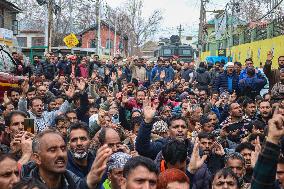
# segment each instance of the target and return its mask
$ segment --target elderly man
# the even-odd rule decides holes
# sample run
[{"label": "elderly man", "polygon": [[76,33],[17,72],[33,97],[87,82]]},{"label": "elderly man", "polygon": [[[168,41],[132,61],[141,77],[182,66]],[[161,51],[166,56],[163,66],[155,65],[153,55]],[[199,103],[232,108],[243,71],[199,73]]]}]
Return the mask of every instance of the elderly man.
[{"label": "elderly man", "polygon": [[228,61],[226,69],[223,73],[216,77],[215,82],[214,80],[213,91],[215,91],[221,93],[225,91],[227,91],[231,93],[234,91],[238,91],[238,88],[239,76],[235,73],[234,68],[234,63]]}]

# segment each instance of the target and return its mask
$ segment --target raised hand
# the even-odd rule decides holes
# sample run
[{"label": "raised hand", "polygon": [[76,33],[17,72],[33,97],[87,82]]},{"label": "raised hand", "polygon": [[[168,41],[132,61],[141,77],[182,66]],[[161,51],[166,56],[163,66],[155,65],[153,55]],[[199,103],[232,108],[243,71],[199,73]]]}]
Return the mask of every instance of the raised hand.
[{"label": "raised hand", "polygon": [[261,151],[261,147],[259,137],[257,137],[256,141],[255,139],[255,143],[254,145],[255,149],[256,150],[252,151],[251,156],[251,166],[254,167],[257,161],[259,155]]},{"label": "raised hand", "polygon": [[109,68],[105,68],[105,75],[108,75],[106,76],[110,75],[110,71]]},{"label": "raised hand", "polygon": [[25,132],[24,131],[20,131],[22,132],[17,133],[14,137],[10,144],[11,151],[14,153],[15,153],[21,150],[21,146],[22,136],[23,136]]},{"label": "raised hand", "polygon": [[23,83],[21,84],[21,88],[24,96],[25,94],[26,96],[27,91],[28,93],[29,85],[29,79],[27,78],[25,78]]},{"label": "raised hand", "polygon": [[92,74],[91,79],[95,79],[97,76],[97,71],[95,69]]},{"label": "raised hand", "polygon": [[166,88],[169,89],[173,88],[173,82],[171,81],[166,84]]},{"label": "raised hand", "polygon": [[84,90],[86,86],[86,82],[85,82],[84,78],[80,78],[80,80],[81,81],[77,82],[77,86],[80,91],[83,91]]},{"label": "raised hand", "polygon": [[34,136],[33,134],[26,132],[25,132],[21,138],[20,145],[21,150],[22,154],[22,155],[19,161],[17,162],[21,164],[22,164],[22,165],[26,163],[30,160],[32,153],[32,139]]},{"label": "raised hand", "polygon": [[273,54],[270,50],[267,54],[267,60],[270,61],[273,59]]},{"label": "raised hand", "polygon": [[5,104],[9,103],[10,101],[10,99],[8,97],[7,91],[5,91],[4,94],[3,100]]},{"label": "raised hand", "polygon": [[278,115],[274,115],[272,119],[269,120],[268,125],[268,134],[267,141],[272,142],[270,143],[278,144],[279,142],[279,141],[284,134],[284,116],[283,116],[279,114]]},{"label": "raised hand", "polygon": [[121,78],[122,74],[123,74],[122,69],[118,68],[120,69],[117,70],[118,78]]},{"label": "raised hand", "polygon": [[96,157],[92,165],[92,167],[88,175],[87,176],[87,184],[89,188],[96,188],[99,183],[100,182],[105,171],[107,167],[107,162],[112,153],[112,150],[106,145],[105,145],[100,148],[99,148],[97,152]]},{"label": "raised hand", "polygon": [[215,105],[217,101],[217,99],[213,97],[210,98],[210,103],[213,105]]},{"label": "raised hand", "polygon": [[126,93],[125,91],[122,95],[122,103],[124,106],[127,102],[128,104],[128,98]]},{"label": "raised hand", "polygon": [[193,113],[193,108],[191,103],[189,103],[187,108],[187,112],[190,114]]},{"label": "raised hand", "polygon": [[204,156],[200,157],[199,152],[199,141],[198,137],[195,141],[193,151],[191,156],[189,165],[188,166],[188,170],[191,174],[195,174],[198,169],[202,166],[207,158],[207,155],[202,155]]},{"label": "raised hand", "polygon": [[71,97],[72,99],[75,93],[75,87],[72,85],[70,85],[68,89],[68,90],[65,91],[66,96],[71,99]]},{"label": "raised hand", "polygon": [[160,74],[160,79],[163,80],[166,76],[165,70],[162,70]]},{"label": "raised hand", "polygon": [[225,152],[221,144],[216,141],[213,145],[214,145],[213,148],[213,152],[218,155],[221,156],[225,155]]},{"label": "raised hand", "polygon": [[150,101],[149,97],[146,97],[143,103],[143,109],[144,119],[146,123],[151,123],[153,121],[156,111],[155,107],[152,107],[151,104],[151,99]]},{"label": "raised hand", "polygon": [[116,77],[116,73],[113,72],[111,76],[111,80],[114,82],[116,82],[117,76]]},{"label": "raised hand", "polygon": [[125,153],[130,154],[131,150],[129,148],[126,144],[120,144],[118,148],[120,152],[121,151]]}]

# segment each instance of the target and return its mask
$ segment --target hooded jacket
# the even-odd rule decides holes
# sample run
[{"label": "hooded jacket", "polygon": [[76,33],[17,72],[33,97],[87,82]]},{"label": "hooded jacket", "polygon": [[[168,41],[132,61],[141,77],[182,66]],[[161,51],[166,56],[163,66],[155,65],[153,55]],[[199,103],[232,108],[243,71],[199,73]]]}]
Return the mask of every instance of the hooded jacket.
[{"label": "hooded jacket", "polygon": [[200,67],[198,69],[197,67],[196,74],[196,79],[197,85],[195,86],[199,89],[204,89],[208,88],[209,83],[210,85],[211,79],[209,72],[204,68]]}]

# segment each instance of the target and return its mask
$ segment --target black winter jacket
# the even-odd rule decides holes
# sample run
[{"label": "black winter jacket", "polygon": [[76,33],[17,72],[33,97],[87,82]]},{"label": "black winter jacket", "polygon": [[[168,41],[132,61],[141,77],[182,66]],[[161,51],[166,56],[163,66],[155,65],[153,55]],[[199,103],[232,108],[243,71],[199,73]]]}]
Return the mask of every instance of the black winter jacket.
[{"label": "black winter jacket", "polygon": [[[66,170],[65,174],[64,172],[63,175],[62,180],[60,188],[63,189],[88,189],[88,185],[87,184],[86,179],[82,179],[76,176],[75,174],[70,171]],[[39,182],[44,184],[39,174],[39,170],[35,163],[36,162],[30,162],[22,166],[21,173],[21,179],[26,180],[33,178]]]},{"label": "black winter jacket", "polygon": [[[214,83],[213,88],[212,88],[214,92],[217,92],[222,93],[224,91],[228,91],[228,77],[230,77],[227,73],[227,71],[224,72],[217,77],[215,79]],[[237,93],[239,90],[238,86],[239,78],[239,77],[235,72],[231,75],[232,79],[232,88],[234,92],[234,89]]]}]

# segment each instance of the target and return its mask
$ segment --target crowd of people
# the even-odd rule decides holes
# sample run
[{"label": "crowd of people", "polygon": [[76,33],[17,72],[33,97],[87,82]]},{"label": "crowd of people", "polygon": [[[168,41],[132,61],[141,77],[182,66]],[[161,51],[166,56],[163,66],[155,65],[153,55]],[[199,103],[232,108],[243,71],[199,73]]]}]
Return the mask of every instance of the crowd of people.
[{"label": "crowd of people", "polygon": [[[74,55],[58,56],[52,53],[47,53],[44,58],[34,57],[34,64],[24,65],[21,54],[14,52],[13,56],[15,63],[14,74],[23,76],[17,87],[5,92],[1,106],[0,125],[0,189],[7,189],[129,189],[284,189],[284,158],[282,149],[284,149],[284,56],[278,57],[278,65],[272,69],[273,54],[269,53],[263,69],[258,69],[250,58],[243,62],[215,62],[214,64],[186,62],[173,58],[167,59],[160,58],[155,62],[151,62],[146,59],[136,57],[104,59],[96,55],[82,57]],[[261,95],[265,85],[269,85],[269,91]]]}]

